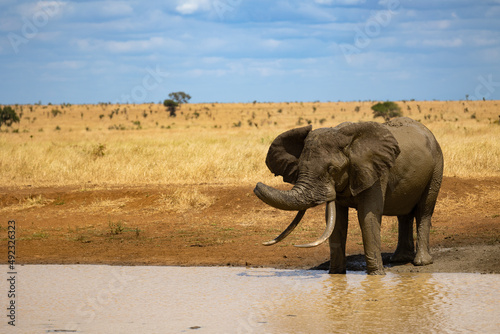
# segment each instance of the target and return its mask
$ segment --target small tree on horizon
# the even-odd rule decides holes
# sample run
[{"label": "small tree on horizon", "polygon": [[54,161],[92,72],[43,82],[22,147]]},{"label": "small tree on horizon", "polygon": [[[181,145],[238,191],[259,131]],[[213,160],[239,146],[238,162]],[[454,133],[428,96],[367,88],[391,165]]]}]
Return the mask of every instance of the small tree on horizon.
[{"label": "small tree on horizon", "polygon": [[19,123],[20,120],[19,117],[13,108],[9,106],[1,107],[0,105],[0,127],[5,124],[8,128],[9,127],[14,123]]},{"label": "small tree on horizon", "polygon": [[170,117],[176,117],[176,110],[179,105],[178,103],[170,99],[165,99],[163,105],[168,109],[166,110],[170,113]]},{"label": "small tree on horizon", "polygon": [[191,99],[190,95],[183,92],[173,92],[168,95],[170,99],[168,99],[164,100],[163,105],[168,109],[166,110],[170,113],[170,117],[176,117],[176,111],[178,107],[182,104],[187,103]]},{"label": "small tree on horizon", "polygon": [[378,103],[372,106],[371,108],[373,111],[374,118],[378,117],[382,117],[387,121],[388,121],[392,118],[401,116],[403,115],[401,110],[399,106],[394,102],[390,101],[387,101],[382,103]]},{"label": "small tree on horizon", "polygon": [[170,99],[174,101],[180,105],[181,104],[183,104],[188,103],[191,98],[191,96],[190,95],[185,93],[186,92],[173,92],[168,95]]}]

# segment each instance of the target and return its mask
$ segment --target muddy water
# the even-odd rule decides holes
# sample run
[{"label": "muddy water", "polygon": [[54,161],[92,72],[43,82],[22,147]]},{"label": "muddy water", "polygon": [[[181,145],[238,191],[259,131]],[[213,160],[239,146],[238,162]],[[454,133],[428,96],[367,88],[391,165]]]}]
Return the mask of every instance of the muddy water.
[{"label": "muddy water", "polygon": [[[98,266],[65,266],[28,265],[17,266],[16,287],[16,326],[13,332],[5,315],[1,317],[0,332],[27,333],[284,333],[458,333],[462,332],[495,333],[500,332],[500,275],[460,274],[389,274],[383,277],[375,277],[357,273],[331,276],[322,271],[312,271],[232,268],[128,267]],[[1,310],[6,313],[8,285],[3,278],[0,285]],[[8,269],[5,265],[0,267],[6,278]]]}]

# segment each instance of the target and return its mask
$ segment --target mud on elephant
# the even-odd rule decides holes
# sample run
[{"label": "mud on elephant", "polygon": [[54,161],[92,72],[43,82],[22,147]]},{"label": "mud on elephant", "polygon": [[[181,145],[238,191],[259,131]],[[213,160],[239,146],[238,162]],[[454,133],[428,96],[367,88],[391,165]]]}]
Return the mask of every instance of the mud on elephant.
[{"label": "mud on elephant", "polygon": [[[361,229],[368,274],[385,274],[381,254],[381,241],[380,232],[382,215],[398,216],[399,232],[397,249],[391,258],[393,262],[412,262],[416,265],[426,265],[433,262],[429,250],[429,236],[431,220],[442,179],[443,169],[443,158],[441,149],[434,136],[425,126],[409,118],[400,117],[383,124],[373,122],[343,123],[333,128],[321,128],[313,131],[311,126],[289,130],[278,136],[271,145],[265,162],[273,174],[283,176],[284,181],[293,184],[292,190],[280,191],[259,182],[253,191],[262,201],[278,209],[298,211],[297,216],[284,232],[275,239],[263,244],[271,245],[283,239],[297,226],[307,209],[325,203],[327,227],[322,236],[315,242],[297,247],[314,247],[329,239],[330,249],[330,273],[346,273],[346,259],[345,252],[348,223],[348,208],[356,208]],[[415,218],[417,230],[416,253],[413,236],[413,222]]]}]

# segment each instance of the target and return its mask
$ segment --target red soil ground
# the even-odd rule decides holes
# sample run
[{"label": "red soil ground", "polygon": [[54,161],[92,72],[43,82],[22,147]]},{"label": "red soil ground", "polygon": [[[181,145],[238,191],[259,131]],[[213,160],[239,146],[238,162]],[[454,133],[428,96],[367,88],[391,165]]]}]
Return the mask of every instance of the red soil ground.
[{"label": "red soil ground", "polygon": [[[1,214],[0,247],[6,254],[0,258],[0,263],[7,263],[7,224],[10,219],[16,221],[16,264],[69,264],[164,265],[198,266],[202,265],[259,266],[282,268],[312,268],[329,260],[328,244],[310,249],[299,249],[292,245],[313,240],[322,233],[324,226],[324,206],[309,210],[298,228],[285,241],[267,248],[260,243],[274,238],[287,226],[295,214],[270,208],[255,197],[252,186],[204,184],[193,186],[112,187],[64,188],[0,188],[0,209]],[[476,179],[448,178],[444,179],[433,221],[431,244],[434,264],[424,267],[415,267],[410,264],[391,267],[391,271],[467,272],[500,273],[500,178]],[[206,208],[177,211],[160,205],[162,196],[179,189],[189,192],[196,188],[201,193],[213,199],[213,204]],[[347,250],[350,269],[363,269],[361,234],[354,214],[351,213]],[[397,243],[397,224],[395,218],[384,218],[382,231],[383,253],[393,253]]]}]

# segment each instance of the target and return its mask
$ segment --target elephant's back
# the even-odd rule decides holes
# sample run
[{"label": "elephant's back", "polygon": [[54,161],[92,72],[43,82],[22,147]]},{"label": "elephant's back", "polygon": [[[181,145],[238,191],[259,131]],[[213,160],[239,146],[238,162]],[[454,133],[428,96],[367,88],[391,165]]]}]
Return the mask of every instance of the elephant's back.
[{"label": "elephant's back", "polygon": [[398,133],[416,133],[414,134],[420,133],[425,136],[429,136],[434,138],[430,130],[421,123],[412,119],[408,117],[398,117],[388,121],[383,124],[388,127],[389,131],[395,135]]},{"label": "elephant's back", "polygon": [[397,117],[385,123],[389,130],[394,136],[398,142],[401,150],[421,149],[425,148],[435,159],[442,159],[442,154],[441,149],[436,139],[430,130],[425,126],[419,122],[407,117]]}]

